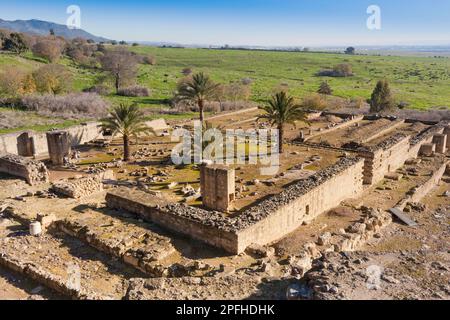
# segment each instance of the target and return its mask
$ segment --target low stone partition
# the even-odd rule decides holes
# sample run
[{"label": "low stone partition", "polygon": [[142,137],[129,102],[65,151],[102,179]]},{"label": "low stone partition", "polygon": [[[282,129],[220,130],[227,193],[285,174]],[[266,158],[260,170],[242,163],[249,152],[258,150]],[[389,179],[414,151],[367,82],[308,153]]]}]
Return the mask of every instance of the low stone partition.
[{"label": "low stone partition", "polygon": [[359,155],[365,159],[364,168],[364,184],[368,185],[372,185],[377,183],[383,179],[386,173],[392,172],[403,166],[406,160],[410,158],[409,152],[410,144],[410,136],[400,133],[398,133],[383,141],[377,145],[370,147],[358,147],[357,150]]},{"label": "low stone partition", "polygon": [[335,131],[341,129],[346,128],[354,124],[363,120],[365,116],[359,116],[351,115],[346,118],[344,118],[342,122],[324,130],[311,133],[310,135],[305,135],[302,142],[306,142],[311,139],[315,137]]},{"label": "low stone partition", "polygon": [[320,214],[338,205],[343,200],[360,195],[363,190],[363,182],[362,175],[364,160],[359,158],[341,158],[336,164],[324,169],[305,179],[297,181],[278,194],[266,199],[238,215],[231,218],[219,212],[209,211],[180,204],[169,203],[165,200],[141,191],[125,188],[119,188],[108,193],[106,197],[107,206],[114,209],[130,211],[145,220],[153,222],[175,232],[183,234],[235,254],[242,253],[250,244],[258,244],[263,245],[277,240],[298,228],[303,222],[312,220]]},{"label": "low stone partition", "polygon": [[430,178],[426,180],[423,184],[417,186],[410,190],[407,194],[395,207],[401,210],[405,210],[404,209],[408,203],[416,203],[421,201],[427,194],[431,192],[431,190],[437,186],[445,173],[446,173],[447,167],[450,163],[450,161],[446,161],[435,171],[434,171]]},{"label": "low stone partition", "polygon": [[110,192],[106,196],[106,201],[109,208],[128,211],[149,222],[153,222],[174,232],[185,235],[204,242],[216,247],[222,248],[230,252],[236,252],[237,235],[236,235],[232,220],[228,218],[223,214],[219,212],[212,212],[198,208],[188,206],[183,204],[171,203],[159,197],[151,195],[143,191],[127,188],[119,188]]},{"label": "low stone partition", "polygon": [[89,196],[95,193],[103,191],[103,186],[102,179],[101,175],[92,175],[90,176],[84,177],[76,179],[64,180],[57,182],[52,185],[52,191],[56,193],[67,197],[76,199],[84,197]]},{"label": "low stone partition", "polygon": [[49,173],[44,163],[19,156],[11,154],[8,154],[0,157],[0,172],[6,173],[15,176],[25,179],[30,185],[35,185],[40,183],[44,183],[49,181]]}]

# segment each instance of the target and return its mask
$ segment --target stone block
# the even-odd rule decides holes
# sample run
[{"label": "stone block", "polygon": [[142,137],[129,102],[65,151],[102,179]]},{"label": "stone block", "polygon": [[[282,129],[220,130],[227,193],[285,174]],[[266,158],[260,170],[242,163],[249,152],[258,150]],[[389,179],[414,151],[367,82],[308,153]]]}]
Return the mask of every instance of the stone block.
[{"label": "stone block", "polygon": [[436,149],[436,145],[433,143],[424,143],[426,144],[422,144],[419,151],[419,155],[424,156],[431,156],[435,153]]},{"label": "stone block", "polygon": [[40,183],[49,182],[49,173],[46,167],[42,162],[33,160],[20,156],[8,154],[0,157],[0,172],[6,173],[15,176],[25,179],[30,185],[35,185]]}]

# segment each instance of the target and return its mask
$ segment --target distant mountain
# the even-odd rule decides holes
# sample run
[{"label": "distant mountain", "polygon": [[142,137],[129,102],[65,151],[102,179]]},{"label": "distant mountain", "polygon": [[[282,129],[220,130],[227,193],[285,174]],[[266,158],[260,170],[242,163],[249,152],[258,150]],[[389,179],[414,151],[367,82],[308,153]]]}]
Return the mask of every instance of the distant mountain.
[{"label": "distant mountain", "polygon": [[24,20],[8,21],[0,19],[0,29],[6,29],[11,30],[16,32],[29,33],[39,35],[48,35],[52,28],[55,33],[55,35],[70,39],[76,38],[78,37],[87,39],[91,39],[97,42],[105,42],[110,40],[105,38],[96,36],[89,33],[81,29],[70,29],[65,25],[58,24],[46,21],[36,20]]}]

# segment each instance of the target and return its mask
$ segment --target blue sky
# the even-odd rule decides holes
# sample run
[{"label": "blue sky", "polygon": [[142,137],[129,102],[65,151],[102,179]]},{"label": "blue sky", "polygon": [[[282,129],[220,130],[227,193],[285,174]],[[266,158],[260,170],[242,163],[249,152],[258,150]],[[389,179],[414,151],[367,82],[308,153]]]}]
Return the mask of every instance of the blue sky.
[{"label": "blue sky", "polygon": [[[61,23],[67,20],[66,8],[73,3],[81,8],[81,18],[82,28],[97,35],[119,40],[138,41],[164,41],[188,44],[205,44],[305,46],[364,45],[450,44],[450,0],[239,0],[150,0],[146,1],[130,0],[126,1],[102,0],[91,1],[83,0],[58,1],[0,0],[0,18],[7,20],[36,18]],[[374,4],[381,8],[382,29],[370,31],[366,28],[367,7]]]}]

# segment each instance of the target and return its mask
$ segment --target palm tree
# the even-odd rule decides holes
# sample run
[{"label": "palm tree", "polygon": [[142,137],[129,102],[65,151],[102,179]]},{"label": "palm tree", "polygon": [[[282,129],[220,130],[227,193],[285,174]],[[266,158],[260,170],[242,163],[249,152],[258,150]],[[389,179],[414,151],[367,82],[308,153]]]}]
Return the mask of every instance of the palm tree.
[{"label": "palm tree", "polygon": [[123,160],[128,162],[130,159],[130,138],[137,137],[141,133],[148,133],[154,131],[146,125],[143,112],[140,110],[137,104],[128,105],[126,104],[120,104],[111,109],[107,118],[101,120],[101,126],[103,130],[111,131],[113,136],[121,133],[123,140],[124,155]]},{"label": "palm tree", "polygon": [[183,101],[188,101],[196,103],[199,109],[200,116],[200,120],[203,124],[204,116],[204,105],[206,101],[214,97],[218,85],[213,82],[208,76],[201,72],[194,75],[186,80],[182,81],[178,86],[178,92],[176,96],[178,100]]},{"label": "palm tree", "polygon": [[257,118],[259,119],[266,119],[270,121],[272,126],[276,126],[279,131],[279,153],[283,152],[284,125],[288,123],[295,123],[295,121],[301,121],[307,123],[309,123],[307,119],[306,113],[301,105],[296,104],[294,98],[290,96],[285,92],[283,91],[276,94],[268,101],[268,105],[259,108],[267,113]]}]

